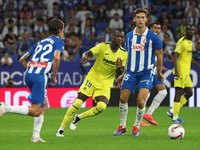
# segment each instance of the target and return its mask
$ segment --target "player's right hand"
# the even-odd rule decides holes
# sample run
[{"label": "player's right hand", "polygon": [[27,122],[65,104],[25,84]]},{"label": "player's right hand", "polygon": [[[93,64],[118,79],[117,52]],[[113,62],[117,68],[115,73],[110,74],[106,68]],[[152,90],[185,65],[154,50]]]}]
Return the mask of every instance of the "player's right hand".
[{"label": "player's right hand", "polygon": [[163,77],[162,73],[158,74],[157,75],[157,79],[161,82],[163,82],[164,81],[164,77]]},{"label": "player's right hand", "polygon": [[117,83],[117,85],[120,89],[121,85],[124,75],[122,75],[124,74],[120,75],[116,81]]},{"label": "player's right hand", "polygon": [[52,78],[53,87],[54,86],[57,84],[57,79],[56,78]]},{"label": "player's right hand", "polygon": [[174,74],[174,79],[178,79],[179,75],[179,74],[176,70]]}]

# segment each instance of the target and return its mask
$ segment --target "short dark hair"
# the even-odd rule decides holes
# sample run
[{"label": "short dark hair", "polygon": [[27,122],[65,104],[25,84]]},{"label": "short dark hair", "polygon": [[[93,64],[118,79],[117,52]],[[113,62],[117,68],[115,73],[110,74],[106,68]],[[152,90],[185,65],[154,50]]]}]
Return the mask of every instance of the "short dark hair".
[{"label": "short dark hair", "polygon": [[8,19],[8,23],[13,23],[14,22],[13,19]]},{"label": "short dark hair", "polygon": [[64,22],[62,20],[58,19],[53,19],[49,21],[48,26],[49,30],[48,28],[49,35],[58,35],[59,31],[58,32],[59,28],[61,31],[64,27]]},{"label": "short dark hair", "polygon": [[134,12],[134,16],[136,16],[136,14],[141,13],[145,13],[146,18],[147,16],[147,10],[141,8],[137,8]]},{"label": "short dark hair", "polygon": [[113,33],[117,31],[123,32],[125,31],[121,28],[115,28],[113,31]]},{"label": "short dark hair", "polygon": [[151,29],[155,24],[157,25],[161,25],[161,23],[157,21],[153,22],[150,26]]}]

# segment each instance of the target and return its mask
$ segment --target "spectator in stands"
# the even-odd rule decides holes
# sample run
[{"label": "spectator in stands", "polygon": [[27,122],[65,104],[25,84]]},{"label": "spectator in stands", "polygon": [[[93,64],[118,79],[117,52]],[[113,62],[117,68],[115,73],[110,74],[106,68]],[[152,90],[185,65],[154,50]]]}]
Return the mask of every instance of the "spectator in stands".
[{"label": "spectator in stands", "polygon": [[19,9],[20,11],[23,7],[25,3],[26,4],[29,6],[30,11],[32,11],[35,5],[34,6],[34,1],[32,0],[20,0],[19,3]]},{"label": "spectator in stands", "polygon": [[16,25],[14,25],[14,21],[11,19],[8,20],[8,25],[4,26],[2,33],[2,36],[5,37],[5,36],[8,32],[8,28],[12,28],[13,32],[15,35],[16,36],[18,36],[18,29]]},{"label": "spectator in stands", "polygon": [[7,16],[4,16],[4,25],[8,25],[8,20],[11,19],[14,21],[14,25],[17,25],[18,22],[17,19],[13,13],[13,11],[9,10]]},{"label": "spectator in stands", "polygon": [[10,26],[8,29],[8,34],[6,34],[4,40],[5,50],[10,53],[17,55],[17,49],[16,51],[17,46],[16,45],[17,41],[17,37],[13,32],[13,30]]},{"label": "spectator in stands", "polygon": [[97,11],[97,16],[95,18],[96,21],[99,22],[107,22],[109,19],[109,12],[107,11],[107,7],[105,3],[101,3],[99,9]]},{"label": "spectator in stands", "polygon": [[69,54],[67,50],[65,49],[63,50],[63,54],[60,58],[62,59],[60,60],[67,61],[68,61],[69,57]]},{"label": "spectator in stands", "polygon": [[75,62],[75,55],[72,51],[70,54],[69,52],[69,57],[68,61],[71,62]]},{"label": "spectator in stands", "polygon": [[192,42],[195,44],[193,44],[195,48],[192,48],[194,52],[196,49],[196,47],[199,42],[200,44],[200,37],[199,33],[195,33],[194,38],[193,36]]},{"label": "spectator in stands", "polygon": [[78,10],[78,4],[79,0],[63,0],[63,6],[65,9],[66,7],[69,12],[72,8],[73,9],[76,11]]},{"label": "spectator in stands", "polygon": [[5,48],[3,43],[4,42],[0,41],[0,58],[4,57],[3,56],[4,51],[5,53]]},{"label": "spectator in stands", "polygon": [[119,2],[115,1],[114,4],[114,8],[110,10],[110,17],[113,18],[114,18],[115,14],[118,14],[119,18],[122,18],[123,16],[123,10],[119,8]]},{"label": "spectator in stands", "polygon": [[199,23],[199,18],[197,17],[197,13],[193,8],[192,12],[192,16],[191,17],[187,17],[187,21],[188,23],[194,25],[192,26],[197,26]]},{"label": "spectator in stands", "polygon": [[125,10],[127,14],[134,14],[134,11],[137,7],[137,5],[133,3],[133,0],[128,0],[128,4],[125,5]]},{"label": "spectator in stands", "polygon": [[23,38],[19,43],[18,51],[18,55],[21,57],[23,55],[31,48],[32,48],[33,44],[33,41],[29,38],[29,34],[23,34]]},{"label": "spectator in stands", "polygon": [[109,28],[112,30],[114,30],[116,28],[123,28],[124,26],[123,20],[122,20],[118,14],[117,12],[115,15],[114,13],[114,17],[110,20],[109,24]]},{"label": "spectator in stands", "polygon": [[170,39],[170,35],[167,33],[165,33],[164,36],[163,46],[164,48],[163,57],[164,61],[169,61],[170,58],[172,53],[175,49],[176,45],[175,41]]},{"label": "spectator in stands", "polygon": [[70,16],[73,20],[74,22],[74,24],[78,26],[78,20],[79,19],[75,18],[76,13],[74,9],[72,9],[69,11],[69,15],[65,20],[67,19],[67,21]]},{"label": "spectator in stands", "polygon": [[64,31],[65,34],[69,34],[69,29],[72,25],[74,29],[75,30],[73,31],[77,34],[79,30],[78,29],[77,24],[76,26],[76,21],[73,19],[75,18],[69,17],[67,23],[66,21],[66,25]]},{"label": "spectator in stands", "polygon": [[80,55],[80,51],[82,43],[82,42],[79,38],[75,33],[71,33],[69,40],[67,42],[68,49],[69,53],[73,52],[75,55]]},{"label": "spectator in stands", "polygon": [[29,18],[32,18],[32,13],[31,8],[28,4],[24,4],[20,12],[20,18],[23,18],[25,15],[25,13],[28,13]]},{"label": "spectator in stands", "polygon": [[29,37],[33,36],[32,35],[32,30],[28,23],[27,19],[24,17],[22,23],[19,28],[19,37],[23,37],[24,34],[29,34]]},{"label": "spectator in stands", "polygon": [[165,18],[162,23],[163,24],[167,25],[169,30],[172,31],[171,23],[170,23],[169,19]]},{"label": "spectator in stands", "polygon": [[105,38],[104,34],[100,34],[98,37],[96,42],[95,45],[97,45],[102,42],[105,42]]},{"label": "spectator in stands", "polygon": [[164,37],[165,33],[168,33],[170,36],[170,40],[171,40],[175,39],[173,37],[173,32],[172,34],[171,30],[169,30],[167,25],[163,24],[161,28],[161,31],[159,35],[161,41],[164,42]]},{"label": "spectator in stands", "polygon": [[168,19],[170,24],[171,24],[170,18],[167,14],[167,10],[166,9],[162,9],[161,14],[162,15],[158,18],[158,22],[160,22],[162,27],[164,19]]},{"label": "spectator in stands", "polygon": [[[44,4],[40,1],[38,1],[37,3],[37,7],[38,8],[34,9],[33,16],[35,18],[42,17],[43,18],[45,23],[46,23],[47,17],[47,11],[44,6]],[[37,11],[37,15],[36,13]]]},{"label": "spectator in stands", "polygon": [[81,10],[80,10],[76,13],[75,17],[79,22],[80,25],[82,21],[86,20],[86,14],[88,14],[89,13],[91,17],[92,20],[94,17],[91,11],[87,10],[87,6],[84,4],[81,5]]},{"label": "spectator in stands", "polygon": [[61,17],[60,13],[57,8],[53,8],[53,13],[52,11],[53,15],[50,17],[48,17],[48,21],[46,22],[48,22],[53,19],[58,19],[63,20],[64,18],[65,17]]},{"label": "spectator in stands", "polygon": [[89,41],[93,39],[96,39],[95,34],[95,29],[93,25],[92,24],[92,20],[89,18],[87,18],[86,21],[85,26],[81,28],[81,34],[83,40],[85,38]]},{"label": "spectator in stands", "polygon": [[197,14],[197,17],[200,17],[199,10],[196,8],[197,4],[195,0],[193,0],[190,2],[190,6],[185,8],[185,16],[188,17],[192,17],[192,11],[195,10]]},{"label": "spectator in stands", "polygon": [[139,8],[148,9],[150,10],[152,14],[155,14],[156,12],[156,5],[152,2],[154,1],[148,0],[139,0],[137,5]]},{"label": "spectator in stands", "polygon": [[4,16],[5,14],[7,16],[9,11],[12,11],[14,15],[15,19],[16,18],[18,17],[17,4],[16,0],[14,1],[9,0],[9,2],[7,1],[5,1],[5,3],[3,7],[4,12]]},{"label": "spectator in stands", "polygon": [[149,29],[151,25],[151,18],[148,14],[147,19],[146,25]]},{"label": "spectator in stands", "polygon": [[[151,20],[151,24],[157,21],[158,18],[154,15],[151,13],[150,9],[146,9],[148,13],[147,12],[147,16],[150,16]],[[133,19],[132,18],[132,20],[133,20]]]},{"label": "spectator in stands", "polygon": [[99,34],[97,38],[99,39],[102,35],[103,36],[105,37],[105,42],[111,41],[112,37],[111,30],[109,27],[105,27],[105,31]]},{"label": "spectator in stands", "polygon": [[184,13],[185,9],[182,5],[182,4],[181,0],[177,0],[176,3],[176,8],[173,9],[170,14],[170,19],[171,17],[172,21],[177,22],[175,21],[181,22],[181,20],[184,16]]},{"label": "spectator in stands", "polygon": [[181,24],[178,25],[175,31],[175,38],[178,39],[184,36],[186,34],[185,30],[186,31],[187,20],[186,17],[183,17],[181,20]]},{"label": "spectator in stands", "polygon": [[13,79],[11,78],[10,77],[7,81],[6,86],[5,84],[4,88],[13,88],[14,87],[13,83]]},{"label": "spectator in stands", "polygon": [[48,28],[48,27],[44,22],[43,18],[39,17],[38,19],[37,17],[37,21],[35,25],[34,26],[34,30],[33,28],[34,35],[36,39],[41,39],[41,34],[43,34],[47,32]]},{"label": "spectator in stands", "polygon": [[60,17],[63,21],[64,19],[64,14],[62,9],[61,8],[63,7],[59,7],[59,3],[57,1],[53,3],[53,8],[49,11],[48,12],[48,20],[50,18],[54,18],[55,16],[53,15],[55,15],[59,18]]},{"label": "spectator in stands", "polygon": [[197,43],[196,47],[196,51],[193,52],[193,59],[196,61],[200,61],[200,43]]},{"label": "spectator in stands", "polygon": [[177,1],[178,0],[168,0],[168,4],[171,5],[175,5]]},{"label": "spectator in stands", "polygon": [[12,66],[12,64],[13,62],[11,57],[9,57],[9,53],[7,52],[6,51],[3,55],[3,56],[1,60],[1,65],[4,66],[5,65]]}]

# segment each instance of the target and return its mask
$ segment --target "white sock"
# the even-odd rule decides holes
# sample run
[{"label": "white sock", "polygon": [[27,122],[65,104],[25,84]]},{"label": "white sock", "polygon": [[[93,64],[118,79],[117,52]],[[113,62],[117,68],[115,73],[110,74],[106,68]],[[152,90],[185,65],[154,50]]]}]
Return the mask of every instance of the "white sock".
[{"label": "white sock", "polygon": [[178,118],[178,116],[173,116],[173,120],[179,119]]},{"label": "white sock", "polygon": [[148,100],[150,96],[150,92],[149,92],[145,101],[145,105],[146,107],[147,100]]},{"label": "white sock", "polygon": [[33,135],[35,138],[39,138],[40,137],[40,133],[44,119],[44,116],[42,114],[38,117],[34,117],[34,124],[33,131]]},{"label": "white sock", "polygon": [[64,127],[61,125],[59,129],[58,130],[58,131],[63,130],[64,132],[65,127]]},{"label": "white sock", "polygon": [[120,117],[120,125],[124,126],[122,127],[125,128],[126,127],[126,123],[128,111],[128,104],[126,103],[121,103],[120,101],[119,105]]},{"label": "white sock", "polygon": [[156,108],[157,109],[160,105],[162,101],[163,101],[167,94],[167,90],[160,90],[162,91],[158,91],[158,93],[153,100],[151,105],[150,106],[150,107],[146,113],[148,114],[146,115],[152,115]]},{"label": "white sock", "polygon": [[29,109],[27,105],[23,105],[21,106],[5,106],[6,112],[9,113],[14,113],[24,115],[28,115]]},{"label": "white sock", "polygon": [[174,112],[173,106],[170,110],[171,113],[175,113]]},{"label": "white sock", "polygon": [[143,118],[143,116],[145,112],[146,107],[145,107],[141,109],[140,110],[137,106],[136,118],[136,122],[135,120],[134,127],[135,125],[138,129],[140,126],[140,124]]}]

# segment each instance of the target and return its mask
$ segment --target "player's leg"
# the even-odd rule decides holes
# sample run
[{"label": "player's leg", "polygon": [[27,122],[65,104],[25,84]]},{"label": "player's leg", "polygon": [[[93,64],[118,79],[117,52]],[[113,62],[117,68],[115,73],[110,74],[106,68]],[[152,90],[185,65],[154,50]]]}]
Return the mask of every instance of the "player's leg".
[{"label": "player's leg", "polygon": [[64,131],[65,128],[70,121],[72,117],[73,117],[75,113],[87,99],[88,97],[89,99],[89,97],[80,92],[79,94],[78,92],[78,96],[75,101],[72,105],[72,106],[69,107],[66,113],[59,129],[58,128],[58,133],[57,131],[56,136],[61,137],[65,136],[63,135]]},{"label": "player's leg", "polygon": [[149,122],[155,125],[157,125],[157,122],[153,119],[152,115],[155,110],[156,109],[157,109],[166,96],[167,95],[167,91],[165,85],[163,84],[158,84],[153,87],[158,91],[158,93],[154,98],[148,110],[144,115],[144,118]]},{"label": "player's leg", "polygon": [[31,140],[33,142],[46,142],[40,138],[40,133],[44,120],[44,116],[46,112],[46,111],[48,108],[48,102],[46,98],[45,97],[44,104],[45,104],[43,110],[42,114],[38,117],[34,117],[34,120],[33,133]]},{"label": "player's leg", "polygon": [[127,131],[126,124],[127,117],[128,111],[128,99],[131,93],[131,91],[127,89],[121,89],[120,92],[120,100],[119,104],[120,120],[120,124],[119,128],[115,131],[113,135],[118,136],[119,136],[123,133]]}]

